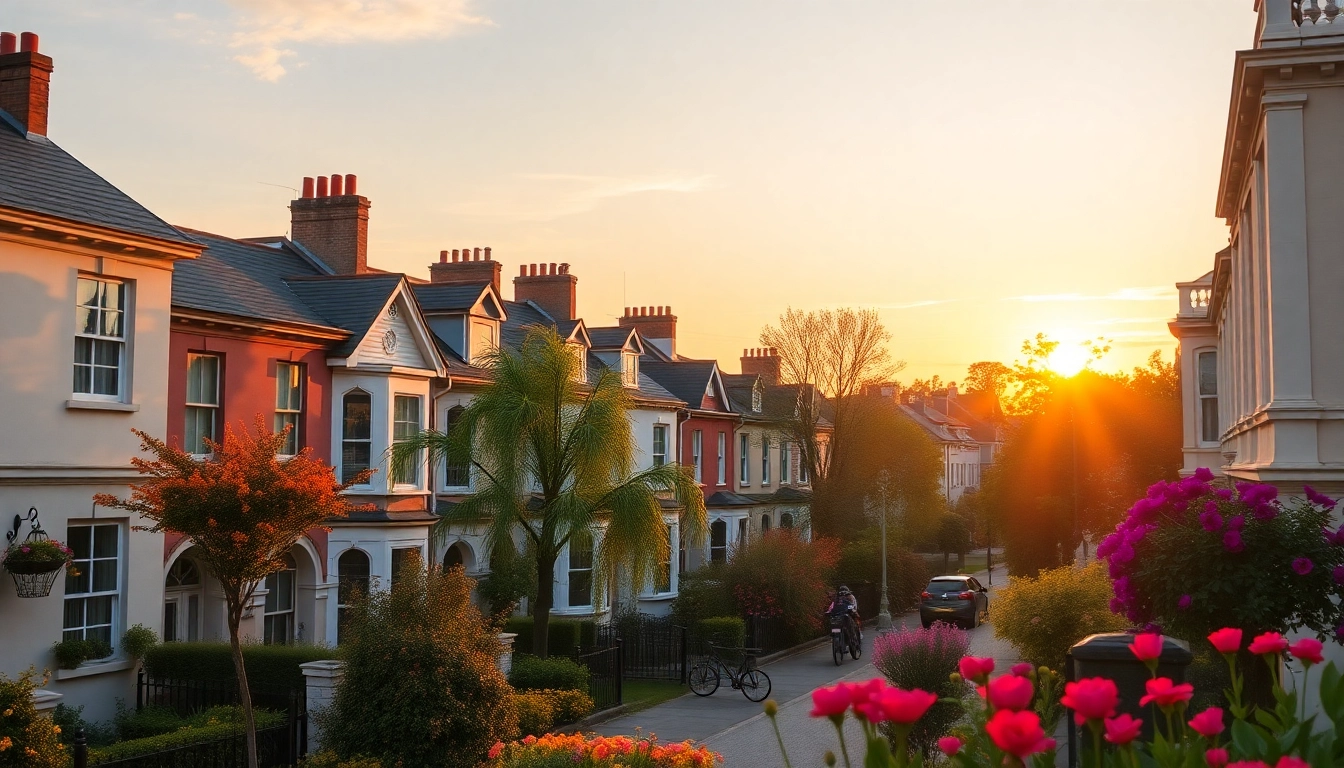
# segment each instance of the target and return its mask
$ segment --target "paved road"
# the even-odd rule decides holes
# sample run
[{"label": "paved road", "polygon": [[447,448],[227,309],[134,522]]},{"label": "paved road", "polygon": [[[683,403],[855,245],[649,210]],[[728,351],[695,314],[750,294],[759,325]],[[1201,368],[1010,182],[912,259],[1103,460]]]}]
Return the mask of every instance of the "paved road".
[{"label": "paved road", "polygon": [[[778,767],[782,762],[772,729],[759,704],[749,703],[741,693],[724,685],[712,697],[702,698],[689,694],[650,709],[608,722],[595,730],[608,735],[640,731],[657,734],[661,740],[694,739],[723,754],[727,768]],[[763,666],[774,682],[771,697],[780,704],[778,723],[794,766],[819,766],[827,749],[840,754],[833,727],[828,721],[809,718],[811,690],[841,680],[865,680],[879,675],[866,657],[835,667],[827,645]],[[975,655],[995,657],[1001,670],[1019,660],[1013,647],[994,638],[992,628],[986,625],[972,632],[970,652]],[[897,619],[898,625],[918,626],[918,614],[908,614]],[[858,745],[858,726],[850,721],[849,744]],[[995,587],[1007,582],[1005,571],[996,567],[994,574]],[[874,629],[866,630],[865,650],[870,649]],[[859,763],[862,756],[851,755]]]}]

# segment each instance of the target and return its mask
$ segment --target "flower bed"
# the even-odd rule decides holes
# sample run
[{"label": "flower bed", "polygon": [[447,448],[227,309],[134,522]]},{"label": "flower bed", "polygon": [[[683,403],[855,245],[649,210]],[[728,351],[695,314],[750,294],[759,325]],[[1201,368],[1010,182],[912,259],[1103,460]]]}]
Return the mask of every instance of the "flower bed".
[{"label": "flower bed", "polygon": [[[1095,768],[1321,768],[1344,765],[1344,741],[1335,737],[1344,727],[1344,678],[1332,663],[1325,666],[1318,683],[1322,713],[1329,723],[1317,724],[1318,715],[1302,717],[1311,669],[1323,662],[1321,641],[1309,638],[1291,644],[1277,632],[1262,633],[1246,644],[1241,629],[1221,628],[1207,638],[1232,671],[1233,685],[1227,693],[1227,709],[1211,706],[1192,716],[1187,709],[1194,692],[1191,685],[1156,676],[1164,638],[1154,632],[1138,635],[1130,647],[1135,657],[1151,672],[1140,706],[1147,707],[1156,734],[1150,742],[1140,740],[1145,718],[1117,712],[1121,701],[1115,682],[1098,677],[1068,683],[1059,702],[1070,709],[1077,724],[1086,728],[1090,748],[1077,763]],[[1056,742],[1047,736],[1038,711],[1055,700],[1050,677],[1017,666],[1010,674],[993,677],[994,660],[964,657],[952,681],[970,680],[981,696],[964,707],[968,724],[939,740],[936,747],[951,764],[963,768],[1046,768],[1055,764]],[[880,678],[857,684],[842,683],[813,691],[813,717],[828,717],[836,726],[845,767],[852,768],[843,723],[851,714],[860,722],[866,743],[865,768],[923,765],[926,755],[908,753],[908,735],[939,699],[934,693],[890,687]],[[1261,658],[1275,678],[1274,705],[1268,708],[1246,703],[1237,658],[1243,650]],[[1284,653],[1304,668],[1300,701],[1285,689],[1279,677]],[[774,721],[778,706],[767,701],[765,712]],[[836,765],[835,755],[827,753],[827,766]]]},{"label": "flower bed", "polygon": [[617,768],[712,768],[723,761],[719,755],[689,741],[662,744],[654,737],[640,738],[549,734],[538,738],[530,736],[519,741],[495,744],[489,752],[488,768]]}]

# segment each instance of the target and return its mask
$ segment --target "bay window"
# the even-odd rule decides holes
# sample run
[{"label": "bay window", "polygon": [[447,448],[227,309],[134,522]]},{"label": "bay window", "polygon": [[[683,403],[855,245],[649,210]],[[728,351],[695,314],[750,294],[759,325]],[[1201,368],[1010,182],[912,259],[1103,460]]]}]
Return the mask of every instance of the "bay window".
[{"label": "bay window", "polygon": [[371,398],[369,394],[359,390],[354,390],[345,395],[342,402],[341,465],[342,483],[348,483],[370,466],[371,454]]},{"label": "bay window", "polygon": [[[393,430],[393,444],[402,443],[414,438],[421,430],[420,413],[421,400],[418,396],[396,395],[394,399]],[[397,485],[417,486],[419,482],[419,458],[394,470],[393,482]]]}]

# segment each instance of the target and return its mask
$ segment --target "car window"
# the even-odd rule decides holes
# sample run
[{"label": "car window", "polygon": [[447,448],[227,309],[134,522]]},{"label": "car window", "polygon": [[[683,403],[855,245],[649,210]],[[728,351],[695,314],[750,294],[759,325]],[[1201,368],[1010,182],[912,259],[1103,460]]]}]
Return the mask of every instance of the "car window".
[{"label": "car window", "polygon": [[969,578],[968,583],[971,589],[978,591],[982,588],[979,582],[973,578]]},{"label": "car window", "polygon": [[935,579],[930,582],[926,591],[933,593],[957,591],[957,593],[966,589],[966,581],[958,579]]}]

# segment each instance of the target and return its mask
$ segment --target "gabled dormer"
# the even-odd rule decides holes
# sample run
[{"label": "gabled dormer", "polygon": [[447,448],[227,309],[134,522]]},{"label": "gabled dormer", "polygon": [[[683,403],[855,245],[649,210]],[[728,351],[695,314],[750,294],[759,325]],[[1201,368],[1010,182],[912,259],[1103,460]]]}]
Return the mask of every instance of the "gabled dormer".
[{"label": "gabled dormer", "polygon": [[557,324],[557,329],[577,363],[575,374],[575,379],[580,383],[586,383],[588,379],[588,370],[587,359],[588,353],[592,346],[592,341],[582,320],[564,321]]},{"label": "gabled dormer", "polygon": [[335,325],[350,332],[350,338],[328,350],[328,365],[334,368],[358,369],[373,372],[408,372],[430,376],[446,376],[446,370],[425,319],[406,279],[400,274],[366,274],[355,276],[297,278],[286,281],[290,288],[301,300]]},{"label": "gabled dormer", "polygon": [[645,352],[645,347],[638,332],[633,329],[608,327],[588,329],[589,337],[592,344],[591,351],[605,366],[620,373],[624,386],[631,388],[639,388],[639,359]]},{"label": "gabled dormer", "polygon": [[414,291],[433,334],[458,356],[468,363],[477,364],[483,354],[498,346],[501,336],[501,326],[508,318],[504,303],[491,283],[469,284],[431,284],[415,284]]}]

